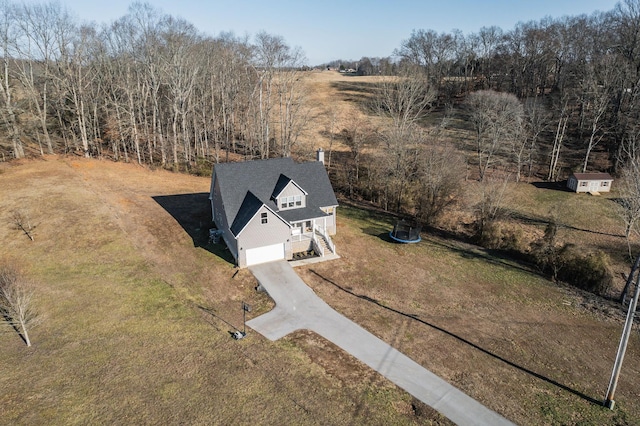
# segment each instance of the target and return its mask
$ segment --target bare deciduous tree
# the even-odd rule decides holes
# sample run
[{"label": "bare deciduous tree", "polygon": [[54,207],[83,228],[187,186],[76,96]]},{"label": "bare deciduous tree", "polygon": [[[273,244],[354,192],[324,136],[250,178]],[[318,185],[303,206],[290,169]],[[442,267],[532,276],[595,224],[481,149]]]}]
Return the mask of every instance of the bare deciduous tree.
[{"label": "bare deciduous tree", "polygon": [[360,164],[362,152],[365,146],[371,144],[375,139],[375,131],[369,122],[361,118],[353,116],[346,124],[342,131],[343,142],[350,148],[352,154],[353,164],[353,171],[349,170],[347,173],[347,180],[350,196],[353,195],[354,186],[357,185],[360,178]]},{"label": "bare deciduous tree", "polygon": [[[51,71],[60,55],[60,48],[57,44],[56,30],[70,20],[69,15],[59,3],[49,3],[47,4],[24,4],[16,8],[16,23],[20,29],[18,38],[16,42],[16,49],[19,54],[15,59],[15,68],[36,115],[49,154],[53,154],[54,150],[48,127],[50,95],[49,81],[51,77]],[[40,141],[40,134],[36,131],[36,137]]]},{"label": "bare deciduous tree", "polygon": [[23,231],[25,235],[27,235],[31,241],[34,241],[33,231],[35,227],[32,223],[28,215],[22,211],[14,210],[11,214],[13,222],[17,229]]},{"label": "bare deciduous tree", "polygon": [[417,182],[416,186],[418,191],[416,203],[417,217],[426,224],[434,224],[448,206],[455,202],[462,188],[465,166],[464,157],[451,145],[436,139],[433,143],[428,144],[423,147],[419,155]]},{"label": "bare deciduous tree", "polygon": [[517,138],[523,138],[523,123],[524,111],[521,102],[512,94],[489,91],[480,91],[469,94],[467,102],[471,110],[471,118],[476,134],[476,150],[480,180],[483,181],[490,166],[495,162],[497,157]]},{"label": "bare deciduous tree", "polygon": [[425,117],[437,95],[437,93],[418,70],[406,70],[400,76],[384,78],[377,84],[373,100],[373,109],[377,115],[391,119],[394,132],[402,134]]},{"label": "bare deciduous tree", "polygon": [[14,97],[14,88],[10,80],[10,58],[13,56],[17,29],[15,25],[15,8],[6,0],[0,1],[0,54],[2,57],[2,74],[0,77],[0,94],[2,97],[2,104],[0,107],[0,116],[8,131],[13,148],[13,156],[16,158],[21,158],[25,155],[18,122]]},{"label": "bare deciduous tree", "polygon": [[407,68],[399,76],[380,79],[376,87],[376,91],[372,100],[372,108],[377,115],[389,119],[389,123],[383,130],[380,135],[385,144],[385,149],[382,160],[383,174],[386,178],[384,185],[384,203],[386,209],[390,200],[395,201],[395,210],[400,211],[403,198],[407,192],[409,183],[415,176],[417,172],[416,164],[419,147],[424,139],[418,125],[427,115],[436,96],[436,92],[426,80],[421,70],[414,68]]},{"label": "bare deciduous tree", "polygon": [[21,335],[27,346],[31,346],[31,341],[29,335],[29,329],[37,324],[38,320],[38,316],[33,305],[33,291],[30,283],[23,278],[19,274],[15,269],[4,266],[0,268],[0,316]]},{"label": "bare deciduous tree", "polygon": [[487,233],[491,228],[497,219],[498,220],[504,211],[504,201],[508,186],[508,177],[500,179],[487,178],[480,183],[480,200],[475,206],[475,210],[477,233],[478,239],[482,241],[488,237]]},{"label": "bare deciduous tree", "polygon": [[620,64],[615,62],[615,58],[604,57],[599,60],[589,64],[586,68],[587,72],[582,84],[581,98],[582,114],[584,121],[589,121],[588,139],[586,145],[586,150],[582,170],[582,172],[586,172],[591,153],[597,144],[602,140],[606,133],[606,114],[609,110],[613,95],[613,90],[617,87],[617,83],[620,78]]},{"label": "bare deciduous tree", "polygon": [[621,175],[617,182],[618,190],[620,195],[619,202],[620,208],[619,212],[625,224],[625,235],[630,259],[632,259],[631,238],[632,233],[638,233],[637,225],[640,218],[640,157],[633,155],[629,159],[621,171]]},{"label": "bare deciduous tree", "polygon": [[569,119],[567,109],[568,101],[565,97],[556,129],[549,162],[549,168],[547,178],[550,181],[554,181],[557,179],[558,165],[568,122]]},{"label": "bare deciduous tree", "polygon": [[442,78],[448,74],[449,68],[452,64],[457,49],[455,36],[444,33],[439,34],[432,30],[414,30],[411,34],[410,38],[402,41],[400,48],[396,50],[395,54],[400,57],[422,67],[429,82],[439,87],[442,82]]}]

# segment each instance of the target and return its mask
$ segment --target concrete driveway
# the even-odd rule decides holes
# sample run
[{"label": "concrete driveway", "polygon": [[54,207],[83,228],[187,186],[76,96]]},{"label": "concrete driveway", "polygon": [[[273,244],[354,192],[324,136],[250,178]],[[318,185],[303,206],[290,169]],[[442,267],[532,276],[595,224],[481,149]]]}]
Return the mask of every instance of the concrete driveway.
[{"label": "concrete driveway", "polygon": [[510,421],[484,406],[418,364],[380,339],[334,310],[314,293],[300,278],[285,260],[253,266],[249,268],[262,286],[275,301],[276,306],[272,311],[246,322],[248,326],[273,341],[299,329],[308,329],[330,341],[378,372],[409,393],[459,425],[513,425]]}]

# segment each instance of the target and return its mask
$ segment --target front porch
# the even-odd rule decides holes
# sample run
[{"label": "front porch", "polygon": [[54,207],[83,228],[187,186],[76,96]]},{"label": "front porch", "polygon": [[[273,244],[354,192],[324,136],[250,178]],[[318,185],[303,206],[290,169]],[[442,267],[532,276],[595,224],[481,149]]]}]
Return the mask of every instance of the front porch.
[{"label": "front porch", "polygon": [[291,247],[293,255],[293,260],[297,260],[306,259],[314,257],[323,257],[336,254],[335,246],[326,229],[326,218],[319,218],[292,223],[291,234]]}]

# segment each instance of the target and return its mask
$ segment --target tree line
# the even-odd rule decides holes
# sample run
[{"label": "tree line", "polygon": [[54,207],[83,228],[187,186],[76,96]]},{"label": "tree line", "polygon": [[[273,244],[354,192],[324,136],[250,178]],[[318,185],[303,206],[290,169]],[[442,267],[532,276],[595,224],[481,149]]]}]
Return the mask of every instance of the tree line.
[{"label": "tree line", "polygon": [[[3,156],[21,158],[26,150],[35,153],[73,152],[177,168],[196,168],[200,160],[225,161],[232,153],[255,159],[291,155],[309,121],[311,108],[300,77],[306,65],[303,52],[288,45],[281,37],[261,32],[252,38],[221,34],[215,37],[203,34],[186,21],[165,14],[145,3],[133,3],[126,15],[109,24],[82,24],[57,3],[20,3],[0,2],[0,56],[3,62],[0,89],[0,117],[6,143],[0,146]],[[406,85],[387,78],[373,89],[369,113],[391,119],[390,128],[380,132],[371,125],[346,117],[336,134],[351,148],[354,158],[344,180],[349,195],[358,190],[391,210],[415,210],[405,201],[413,183],[425,180],[417,146],[443,144],[433,139],[440,128],[424,126],[425,118],[434,107],[450,110],[460,107],[475,134],[473,159],[465,159],[465,167],[474,166],[481,181],[496,168],[508,171],[517,179],[536,173],[549,181],[561,179],[569,166],[578,171],[590,170],[594,151],[607,153],[606,167],[616,172],[639,148],[638,106],[640,90],[640,1],[623,0],[612,11],[522,23],[508,31],[488,26],[468,35],[456,30],[446,34],[422,29],[412,31],[390,58],[362,58],[352,64],[360,74],[372,74],[404,79]],[[385,142],[383,166],[360,173],[362,150],[377,141]],[[361,177],[378,173],[383,178],[381,186]],[[581,156],[579,165],[567,163],[568,156]]]},{"label": "tree line", "polygon": [[[374,98],[380,96],[389,98],[382,87],[393,79],[384,75],[402,76],[407,82],[417,77],[426,87],[417,103],[429,98],[429,107],[421,109],[422,117],[415,121],[423,131],[423,141],[416,145],[405,135],[402,147],[409,151],[400,153],[397,148],[385,150],[386,161],[396,161],[395,172],[371,162],[361,171],[363,142],[353,137],[353,129],[364,129],[362,125],[351,124],[352,129],[345,128],[343,136],[354,153],[352,171],[347,171],[344,179],[349,193],[360,192],[364,198],[388,207],[388,197],[384,194],[391,183],[398,182],[393,192],[392,210],[410,212],[420,209],[419,195],[425,178],[420,169],[425,163],[416,156],[416,146],[442,145],[443,135],[428,117],[437,108],[444,117],[440,126],[465,130],[472,140],[459,139],[455,144],[466,153],[459,175],[483,181],[488,177],[507,175],[517,181],[525,177],[555,181],[565,179],[570,172],[608,171],[620,176],[633,176],[622,171],[632,162],[638,163],[640,147],[640,0],[624,0],[609,11],[520,23],[507,32],[497,27],[483,27],[477,33],[465,34],[455,30],[449,33],[438,33],[432,30],[413,30],[394,52],[393,66],[379,66],[391,63],[389,58],[362,58],[355,63],[360,74],[381,74],[381,84],[371,89]],[[394,89],[399,103],[407,87],[398,83]],[[384,116],[391,109],[372,108]],[[377,137],[360,138],[374,145]],[[410,197],[407,191],[416,187],[416,194]],[[386,148],[393,148],[386,135]]]},{"label": "tree line", "polygon": [[[305,63],[304,52],[289,46],[281,37],[261,32],[252,39],[225,34],[214,37],[203,34],[187,21],[164,14],[146,3],[133,3],[126,15],[109,24],[81,24],[58,3],[14,3],[4,0],[0,5],[0,52],[3,62],[0,88],[2,121],[8,145],[5,156],[24,157],[26,145],[42,153],[78,150],[88,157],[108,150],[114,158],[166,165],[194,164],[200,158],[219,160],[224,153],[239,152],[254,157],[289,156],[309,120],[310,109],[299,77]],[[637,137],[640,67],[640,3],[636,0],[623,0],[612,11],[522,23],[507,32],[493,25],[467,35],[458,30],[442,34],[431,30],[413,30],[389,58],[363,58],[351,64],[361,75],[405,75],[407,69],[417,69],[437,94],[439,103],[452,104],[461,96],[481,89],[512,94],[538,112],[538,130],[558,129],[546,178],[558,178],[557,159],[568,141],[583,145],[582,169],[587,171],[594,148],[609,151],[614,169],[619,166]]]},{"label": "tree line", "polygon": [[[418,28],[395,50],[393,58],[362,58],[348,63],[362,75],[395,75],[410,66],[417,66],[436,91],[440,104],[453,105],[472,91],[487,90],[512,94],[523,103],[526,112],[530,112],[533,135],[537,138],[546,133],[551,145],[547,152],[540,153],[535,141],[522,153],[528,155],[539,154],[538,163],[543,162],[546,168],[545,179],[554,180],[561,178],[560,157],[580,156],[580,164],[568,166],[578,171],[607,167],[616,172],[626,160],[626,153],[637,138],[640,67],[640,4],[637,0],[624,0],[611,11],[518,23],[513,29],[507,31],[495,26],[481,28],[477,33],[463,34],[459,29],[446,34]],[[592,165],[595,150],[606,152],[609,164]]]},{"label": "tree line", "polygon": [[21,158],[29,148],[36,153],[79,152],[86,156],[100,156],[107,153],[115,159],[171,167],[194,166],[200,158],[218,161],[231,152],[240,152],[252,158],[267,158],[274,155],[289,156],[304,126],[307,107],[298,77],[304,57],[300,50],[290,47],[281,37],[261,32],[252,39],[225,34],[214,37],[204,35],[188,22],[162,13],[148,4],[134,2],[126,15],[108,25],[80,24],[58,3],[14,3],[4,0],[0,5],[0,56],[2,60],[0,117],[7,141],[3,156]]}]

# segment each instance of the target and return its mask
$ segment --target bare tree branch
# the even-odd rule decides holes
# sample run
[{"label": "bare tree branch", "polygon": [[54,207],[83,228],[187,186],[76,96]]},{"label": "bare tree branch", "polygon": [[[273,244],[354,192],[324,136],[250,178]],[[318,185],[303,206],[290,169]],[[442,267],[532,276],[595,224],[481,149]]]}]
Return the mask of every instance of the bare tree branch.
[{"label": "bare tree branch", "polygon": [[33,292],[32,287],[15,269],[8,267],[4,267],[0,269],[0,314],[9,325],[20,334],[27,346],[31,346],[31,341],[28,333],[29,329],[37,324],[39,319],[33,305]]},{"label": "bare tree branch", "polygon": [[25,234],[32,241],[34,241],[33,231],[35,227],[32,225],[28,215],[23,212],[15,209],[12,213],[12,218],[13,222],[16,226],[17,229],[22,230]]}]

